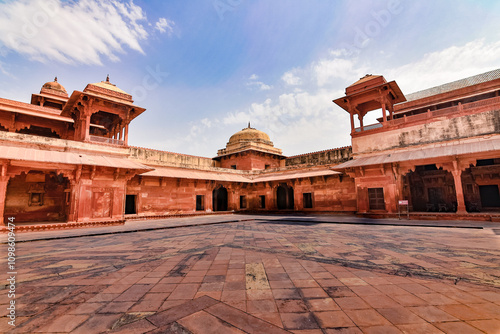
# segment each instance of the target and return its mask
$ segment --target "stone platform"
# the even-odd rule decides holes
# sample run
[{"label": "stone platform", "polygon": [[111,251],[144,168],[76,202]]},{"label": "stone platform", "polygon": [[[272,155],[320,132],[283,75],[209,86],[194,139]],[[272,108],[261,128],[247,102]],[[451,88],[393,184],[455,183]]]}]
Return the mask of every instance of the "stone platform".
[{"label": "stone platform", "polygon": [[500,333],[500,224],[489,222],[399,222],[395,220],[373,220],[348,216],[271,216],[225,215],[214,216],[127,222],[121,226],[38,232],[20,234],[17,246],[17,325],[13,330],[7,323],[7,289],[1,290],[1,307],[0,332],[17,333],[374,333]]}]

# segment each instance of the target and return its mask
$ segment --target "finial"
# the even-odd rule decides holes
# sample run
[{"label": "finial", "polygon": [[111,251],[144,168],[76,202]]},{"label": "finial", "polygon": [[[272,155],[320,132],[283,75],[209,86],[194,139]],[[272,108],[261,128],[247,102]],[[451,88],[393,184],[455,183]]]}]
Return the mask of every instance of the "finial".
[{"label": "finial", "polygon": [[107,74],[106,81],[107,82],[109,83],[109,74]]},{"label": "finial", "polygon": [[250,121],[248,124],[248,128],[251,128]]},{"label": "finial", "polygon": [[54,82],[57,82],[57,75],[54,80]]}]

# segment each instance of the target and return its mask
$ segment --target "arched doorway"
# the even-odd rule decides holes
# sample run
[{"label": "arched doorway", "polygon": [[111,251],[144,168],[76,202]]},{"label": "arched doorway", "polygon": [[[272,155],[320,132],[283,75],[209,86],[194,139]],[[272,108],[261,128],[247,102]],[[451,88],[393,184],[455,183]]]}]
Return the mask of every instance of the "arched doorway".
[{"label": "arched doorway", "polygon": [[228,193],[226,188],[222,186],[220,186],[213,190],[213,211],[227,211],[228,207]]},{"label": "arched doorway", "polygon": [[285,184],[280,184],[277,189],[276,197],[277,199],[277,208],[280,210],[290,209],[294,209],[294,195],[293,188]]},{"label": "arched doorway", "polygon": [[461,175],[462,184],[466,209],[469,212],[500,212],[500,181],[498,177],[500,173],[500,159],[479,159],[476,163],[463,171]]},{"label": "arched doorway", "polygon": [[457,208],[457,200],[453,176],[450,172],[437,167],[434,163],[429,165],[416,166],[415,171],[411,171],[405,175],[404,180],[403,198],[410,200],[412,211],[419,212],[456,212]]}]

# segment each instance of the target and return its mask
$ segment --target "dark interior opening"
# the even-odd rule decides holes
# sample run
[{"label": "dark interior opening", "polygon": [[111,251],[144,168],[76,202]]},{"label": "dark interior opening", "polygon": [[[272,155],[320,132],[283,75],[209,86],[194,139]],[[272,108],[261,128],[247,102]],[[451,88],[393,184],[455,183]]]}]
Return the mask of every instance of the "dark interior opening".
[{"label": "dark interior opening", "polygon": [[137,213],[136,208],[136,195],[126,195],[125,212],[125,214],[135,214]]},{"label": "dark interior opening", "polygon": [[196,211],[203,211],[205,209],[204,206],[204,195],[196,195]]},{"label": "dark interior opening", "polygon": [[303,204],[304,208],[313,208],[312,195],[312,193],[303,193]]},{"label": "dark interior opening", "polygon": [[260,208],[264,208],[266,207],[265,204],[265,197],[266,196],[262,195],[260,197]]},{"label": "dark interior opening", "polygon": [[220,187],[213,190],[213,211],[227,211],[228,207],[228,195],[227,190],[225,187],[221,186]]},{"label": "dark interior opening", "polygon": [[484,185],[479,187],[480,196],[481,200],[481,204],[483,208],[499,208],[500,206],[500,195],[498,185]]},{"label": "dark interior opening", "polygon": [[294,197],[293,188],[285,184],[283,184],[277,187],[277,206],[279,210],[292,209],[294,209]]}]

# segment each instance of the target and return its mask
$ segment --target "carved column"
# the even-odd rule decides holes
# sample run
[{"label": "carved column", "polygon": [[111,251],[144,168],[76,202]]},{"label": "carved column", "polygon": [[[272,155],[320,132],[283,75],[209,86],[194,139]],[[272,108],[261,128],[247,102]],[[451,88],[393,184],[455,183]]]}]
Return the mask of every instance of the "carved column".
[{"label": "carved column", "polygon": [[84,140],[87,141],[90,139],[90,121],[91,117],[92,116],[88,115],[83,119],[85,119],[84,126],[85,131]]},{"label": "carved column", "polygon": [[6,162],[0,166],[0,225],[6,225],[4,219],[4,214],[6,199],[6,195],[8,182],[10,178],[7,174],[7,170],[8,166]]},{"label": "carved column", "polygon": [[129,123],[126,123],[124,129],[124,144],[127,145],[128,145],[128,131]]},{"label": "carved column", "polygon": [[8,182],[10,177],[6,175],[2,175],[1,177],[0,175],[0,225],[6,225],[6,223],[4,220],[4,214],[6,199],[6,195]]},{"label": "carved column", "polygon": [[77,169],[75,170],[74,177],[70,178],[70,187],[71,187],[69,208],[68,221],[73,222],[78,221],[78,207],[80,187],[80,182],[82,170],[82,166],[77,166]]},{"label": "carved column", "polygon": [[354,112],[350,111],[350,115],[351,127],[351,133],[353,133],[355,131],[354,128],[355,130],[354,119],[353,113]]},{"label": "carved column", "polygon": [[381,103],[381,104],[383,115],[383,122],[386,122],[387,118],[386,106],[384,102]]},{"label": "carved column", "polygon": [[459,167],[457,161],[453,161],[453,170],[451,171],[454,178],[455,189],[456,193],[457,201],[457,214],[467,214],[466,209],[464,197],[461,177],[462,171]]},{"label": "carved column", "polygon": [[358,117],[360,124],[361,131],[365,130],[363,128],[363,116],[360,114],[358,114]]}]

